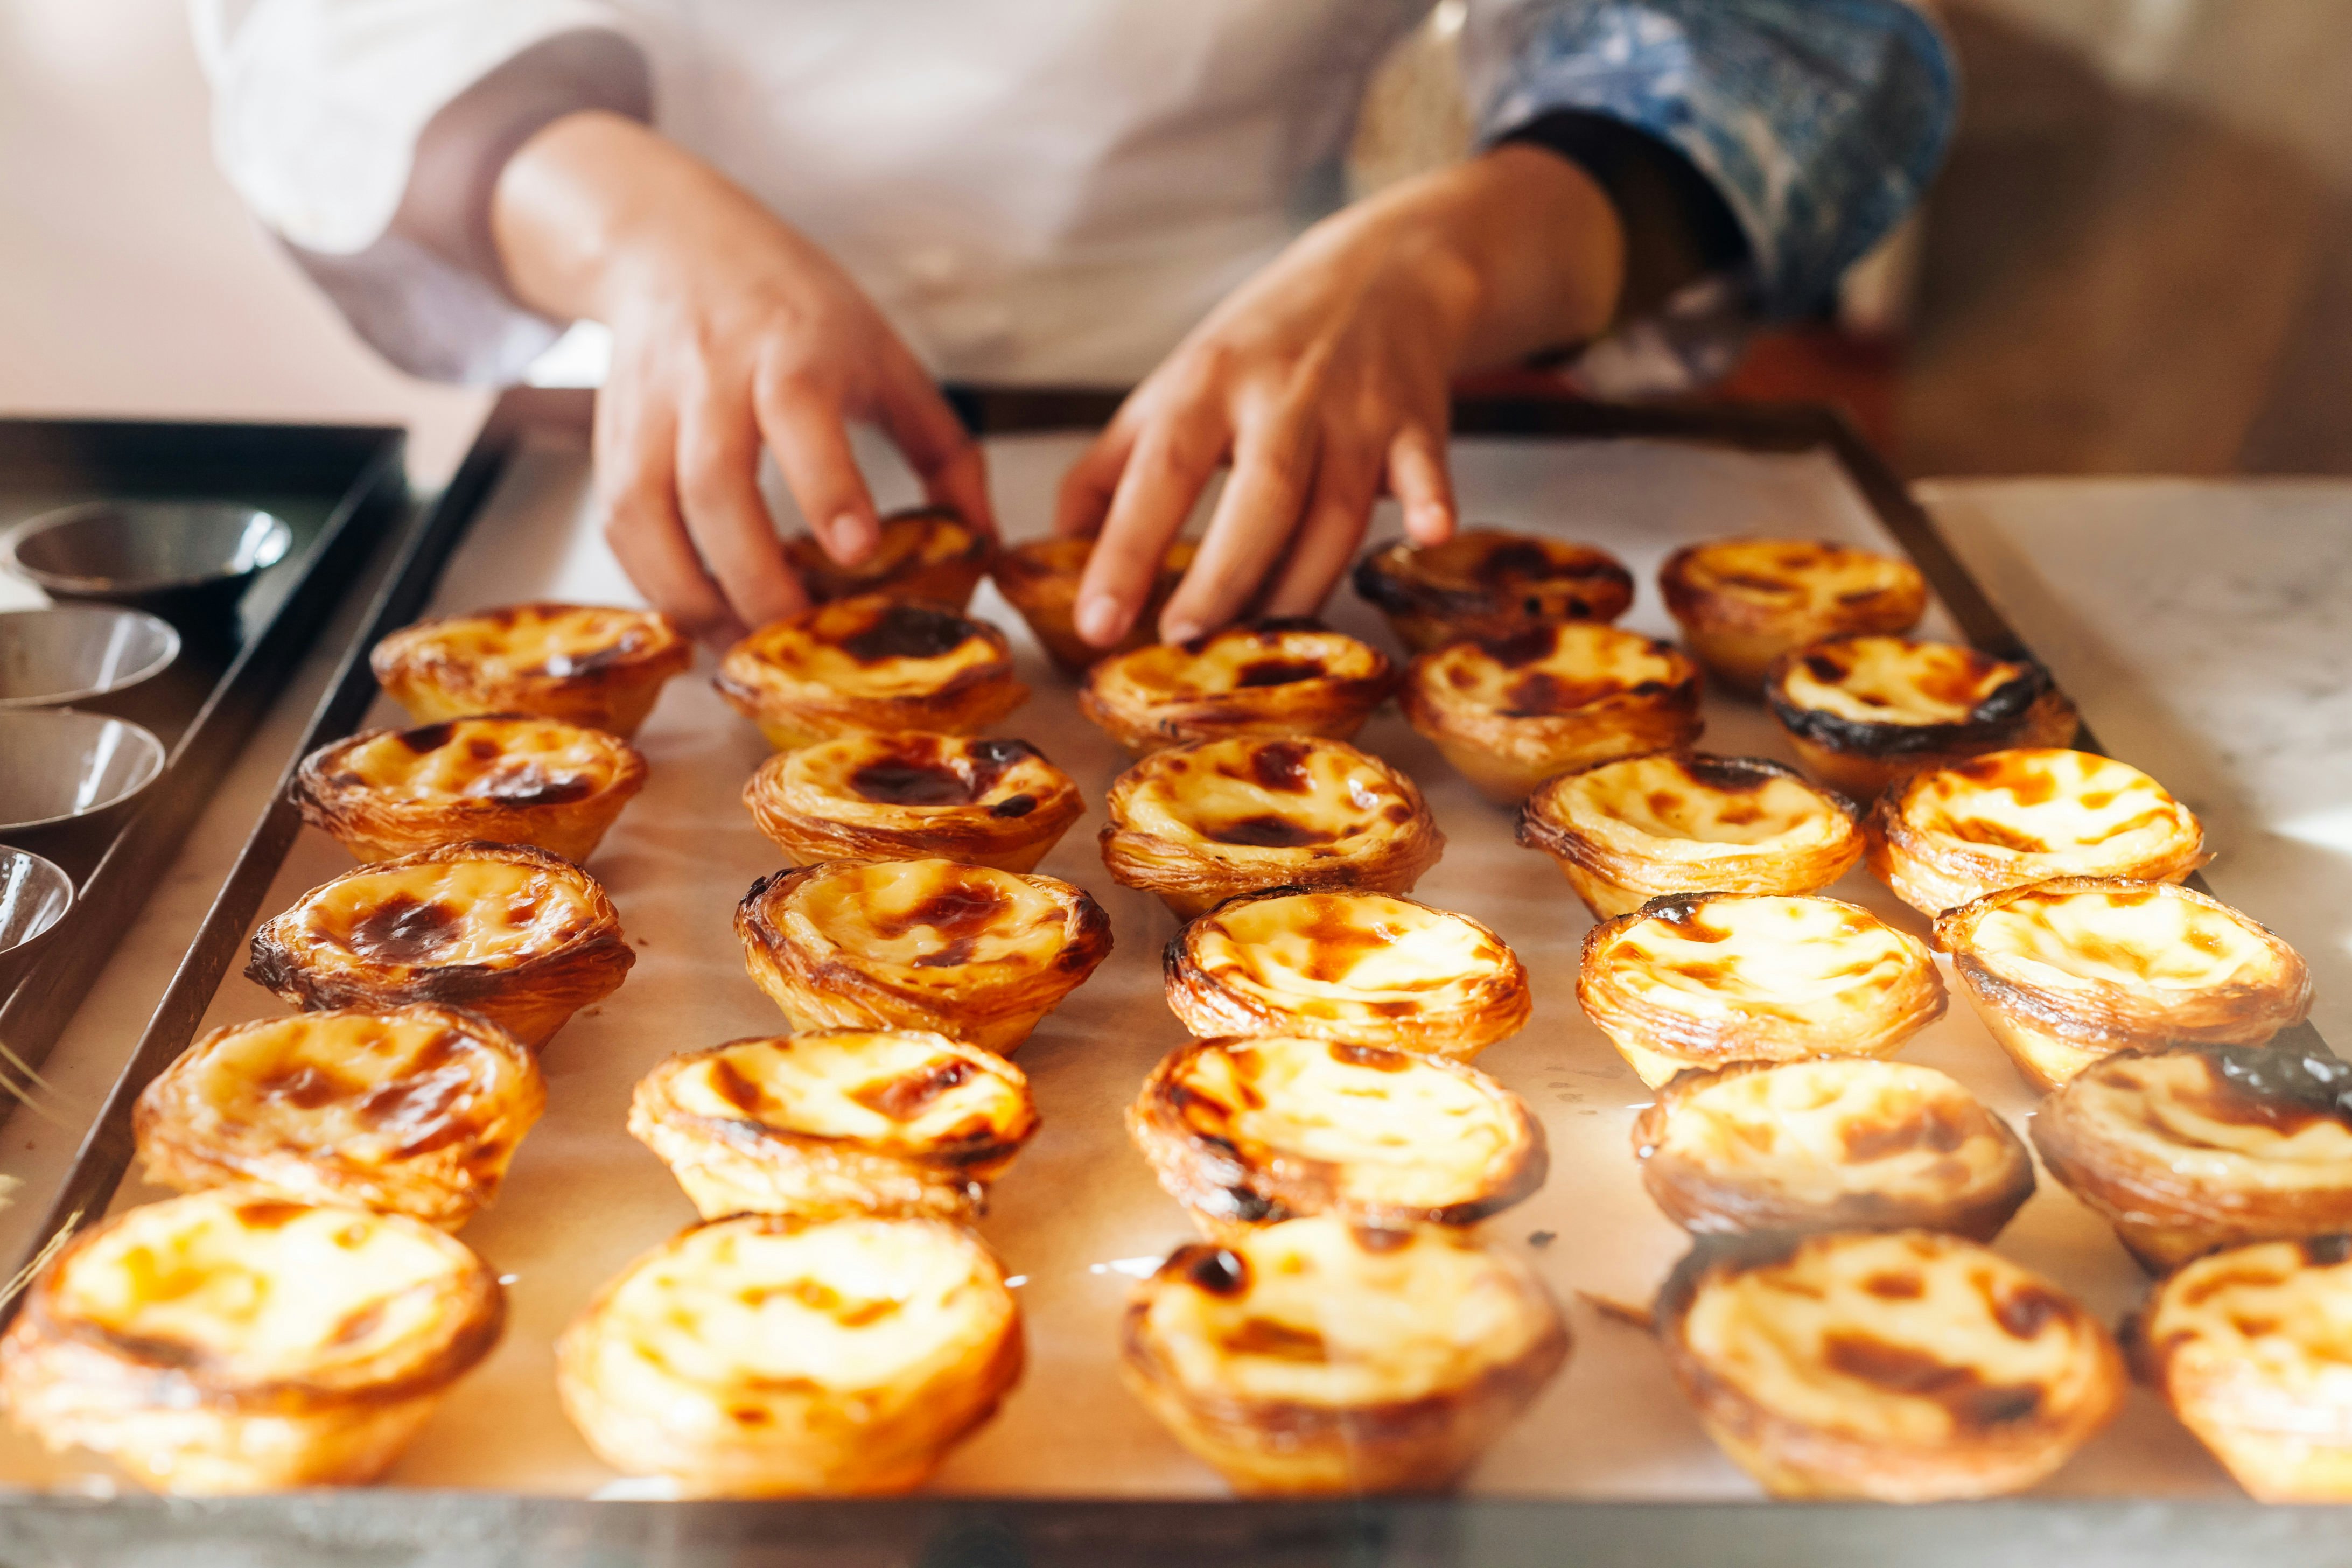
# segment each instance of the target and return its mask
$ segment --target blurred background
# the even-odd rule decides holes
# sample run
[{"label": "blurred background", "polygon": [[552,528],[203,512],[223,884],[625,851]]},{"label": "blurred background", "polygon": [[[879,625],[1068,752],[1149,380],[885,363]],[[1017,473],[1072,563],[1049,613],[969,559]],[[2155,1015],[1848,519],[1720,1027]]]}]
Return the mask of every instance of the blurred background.
[{"label": "blurred background", "polygon": [[[1821,397],[1843,404],[1906,475],[2352,473],[2352,0],[1944,0],[1937,7],[1967,71],[1966,110],[1947,171],[1921,216],[1851,279],[1836,318],[1760,339],[1720,397]],[[484,394],[409,381],[367,352],[244,214],[208,156],[205,100],[180,0],[0,0],[0,411],[392,421],[411,426],[419,478],[430,481],[454,464],[485,404]],[[1464,132],[1443,9],[1375,82],[1356,148],[1356,182],[1366,189],[1458,150]]]}]

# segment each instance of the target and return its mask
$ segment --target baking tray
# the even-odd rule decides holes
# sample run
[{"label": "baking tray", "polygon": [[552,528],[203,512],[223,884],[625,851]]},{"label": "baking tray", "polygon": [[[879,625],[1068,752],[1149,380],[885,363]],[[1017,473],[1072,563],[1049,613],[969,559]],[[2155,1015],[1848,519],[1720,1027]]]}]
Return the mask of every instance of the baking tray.
[{"label": "baking tray", "polygon": [[[1154,1443],[1157,1433],[1129,1405],[1087,1407],[1084,1360],[1108,1361],[1109,1343],[1072,1343],[1040,1304],[1032,1307],[1032,1368],[1017,1405],[950,1464],[940,1489],[976,1494],[862,1502],[728,1503],[614,1500],[628,1488],[605,1488],[605,1500],[516,1495],[509,1451],[534,1442],[540,1406],[551,1405],[527,1335],[545,1331],[526,1301],[502,1354],[521,1358],[498,1375],[487,1367],[470,1412],[425,1435],[441,1447],[383,1489],[200,1504],[135,1498],[100,1506],[52,1496],[22,1498],[0,1512],[0,1554],[7,1561],[134,1562],[162,1551],[170,1560],[236,1542],[236,1561],[506,1561],[527,1555],[536,1562],[671,1561],[980,1564],[1221,1560],[1275,1563],[1464,1563],[1683,1561],[1700,1555],[1727,1561],[1888,1562],[1899,1549],[1909,1561],[1982,1563],[1989,1551],[2010,1562],[2063,1539],[2074,1561],[2206,1562],[2259,1542],[2269,1562],[2329,1561],[2345,1522],[2328,1511],[2263,1510],[2241,1501],[2207,1465],[2202,1488],[2172,1486],[2163,1465],[2200,1462],[2185,1433],[2160,1427],[2147,1482],[2164,1497],[2134,1496],[2145,1455],[2130,1446],[2113,1447],[2091,1489],[2109,1495],[2043,1497],[1948,1509],[1894,1510],[1865,1507],[1697,1501],[1533,1500],[1483,1492],[1538,1489],[1552,1455],[1540,1442],[1559,1426],[1560,1396],[1587,1403],[1568,1414],[1576,1452],[1562,1451],[1558,1463],[1571,1468],[1602,1448],[1641,1449],[1651,1426],[1689,1426],[1680,1401],[1654,1375],[1638,1403],[1622,1397],[1655,1355],[1631,1331],[1610,1329],[1580,1308],[1571,1314],[1580,1343],[1570,1367],[1591,1374],[1574,1387],[1550,1394],[1552,1427],[1539,1427],[1534,1413],[1507,1461],[1497,1450],[1500,1482],[1480,1481],[1481,1493],[1439,1502],[1381,1499],[1336,1503],[1171,1502],[1154,1497],[1055,1496],[1053,1421],[1097,1441],[1092,1417],[1101,1415],[1107,1449],[1141,1427]],[[1943,601],[1937,630],[2011,652],[2017,643],[1895,482],[1833,416],[1814,409],[1622,410],[1576,405],[1471,402],[1459,407],[1457,431],[1507,458],[1541,442],[1579,442],[1587,455],[1674,442],[1677,463],[1702,469],[1717,452],[1783,455],[1831,468],[1864,508],[1864,526],[1883,529],[1920,563]],[[281,798],[265,816],[52,1208],[49,1229],[103,1210],[130,1158],[126,1114],[139,1087],[183,1047],[211,1006],[230,1008],[210,1021],[262,1011],[235,984],[215,997],[256,917],[339,864],[298,837],[297,818]],[[467,542],[467,525],[501,482],[530,490],[546,446],[569,447],[575,472],[584,446],[589,404],[583,395],[524,393],[505,400],[451,489],[404,540],[402,555],[320,710],[307,745],[341,736],[360,723],[373,692],[362,656],[377,636],[420,613],[452,552]],[[1638,1222],[1661,1227],[1629,1175],[1615,1183],[1633,1194],[1575,1191],[1575,1163],[1603,1148],[1625,1172],[1621,1106],[1604,1115],[1573,1078],[1545,1083],[1561,1069],[1511,1058],[1507,1042],[1483,1061],[1536,1102],[1555,1139],[1555,1176],[1546,1194],[1554,1219],[1516,1211],[1489,1228],[1514,1249],[1539,1244],[1529,1226],[1557,1224],[1569,1237],[1542,1256],[1552,1266],[1580,1239],[1574,1227]],[[660,1214],[599,1210],[596,1225],[548,1226],[547,1173],[563,1168],[565,1128],[547,1124],[524,1147],[549,1156],[534,1195],[522,1162],[499,1206],[484,1218],[484,1250],[502,1267],[540,1267],[511,1259],[520,1228],[562,1229],[567,1242],[614,1255],[581,1278],[586,1281],[653,1240],[685,1210],[656,1164],[617,1137],[616,1116],[592,1151],[600,1161],[624,1150],[644,1163],[666,1192]],[[669,854],[698,852],[714,833],[746,832],[731,794],[761,748],[744,736],[697,735],[698,751],[656,762],[656,784],[718,759],[696,791],[658,805],[651,790],[631,811],[656,814],[633,854],[659,840]],[[1019,1227],[1044,1193],[1058,1203],[1086,1188],[1149,1187],[1149,1178],[1115,1133],[1090,1150],[1091,1164],[1040,1141],[999,1186],[1000,1210],[983,1228]],[[1159,1007],[1156,1032],[1136,1041],[1098,1030],[1091,1050],[1127,1052],[1106,1070],[1070,1049],[1070,1027],[1024,1052],[1044,1100],[1066,1093],[1056,1082],[1092,1070],[1129,1094],[1149,1061],[1181,1033]],[[974,427],[992,436],[1085,426],[1108,412],[1109,401],[1088,395],[976,393],[959,397]],[[1107,889],[1097,864],[1085,879],[1110,902],[1127,961],[1150,967],[1168,919],[1141,896]],[[560,1069],[580,1075],[562,1094],[587,1087],[582,1055],[618,1045],[611,1023],[597,1019],[551,1049]],[[1450,831],[1466,796],[1433,760],[1417,755],[1412,764]],[[658,884],[625,856],[621,876],[635,885],[615,890],[632,931],[659,905]],[[1541,886],[1544,909],[1572,910],[1578,935],[1584,919],[1549,863],[1528,856],[1515,872],[1523,887]],[[637,1063],[603,1064],[606,1099],[659,1055],[710,1039],[628,1040],[646,1058]],[[1608,1295],[1641,1295],[1661,1271],[1655,1257],[1613,1279],[1552,1277],[1554,1285],[1592,1283]],[[2040,1268],[2049,1248],[2090,1244],[2113,1248],[2102,1227],[2079,1225],[2064,1235],[2028,1237],[2021,1249]],[[1106,969],[1056,1018],[1094,1005],[1097,1021],[1132,986]],[[1044,676],[1036,701],[1008,728],[1035,733],[1045,704],[1068,705],[1067,689]],[[657,952],[631,984],[653,983],[637,1017],[663,1019]],[[1096,801],[1110,763],[1097,747],[1086,771],[1055,750]],[[1583,1078],[1631,1079],[1600,1045],[1579,1064]],[[697,722],[724,719],[701,684],[665,702],[688,705]],[[1150,1237],[1124,1250],[1156,1251],[1184,1233],[1171,1205]],[[502,597],[479,554],[469,556],[462,587]],[[1218,1497],[1215,1483],[1171,1470],[1171,1496]],[[1423,885],[1433,901],[1478,912],[1458,878],[1444,890]],[[1090,823],[1076,828],[1056,855],[1091,858]],[[511,567],[519,543],[485,535],[467,548],[498,552]],[[1717,532],[1768,526],[1766,516],[1724,516],[1714,524]],[[999,1488],[1008,1462],[1034,1461],[1044,1471]],[[1388,720],[1373,746],[1411,745],[1410,733]],[[1573,515],[1539,520],[1570,534],[1590,533]],[[531,518],[503,515],[499,535],[521,535]],[[716,976],[735,963],[730,943],[705,966]],[[1727,730],[1709,744],[1746,750],[1748,736]],[[1526,925],[1493,921],[1527,952]],[[585,1298],[585,1283],[566,1285],[567,1310]],[[1015,1268],[1026,1267],[1035,1249],[1006,1247]],[[1048,861],[1045,870],[1071,876],[1079,860]],[[1101,1281],[1106,1300],[1124,1292],[1123,1279]],[[1033,532],[1034,518],[1012,517],[1013,533]],[[1696,1495],[1720,1499],[1727,1490],[1718,1481]],[[1991,1055],[1990,1072],[2008,1076],[2006,1060]],[[1342,620],[1358,609],[1342,600],[1334,608]],[[2101,1298],[2094,1307],[2109,1314],[2118,1302]],[[659,921],[642,927],[670,942]],[[1048,1110],[1048,1138],[1063,1118]],[[677,827],[694,826],[697,838],[678,838]],[[633,816],[625,816],[615,837],[628,834]],[[568,1151],[574,1171],[586,1150]],[[1922,1058],[1951,1069],[1945,1056]],[[1736,1477],[1727,1494],[1744,1493]],[[1728,1470],[1706,1450],[1719,1475]],[[1592,1208],[1590,1219],[1567,1210]]]},{"label": "baking tray", "polygon": [[168,750],[165,768],[110,838],[50,852],[77,884],[78,900],[26,974],[0,998],[0,1082],[22,1090],[21,1078],[37,1070],[227,768],[284,685],[385,527],[406,504],[403,431],[392,427],[13,419],[0,421],[0,527],[75,501],[131,499],[235,501],[274,512],[294,533],[286,556],[253,579],[231,619],[209,630],[184,627],[182,653],[169,668],[108,706],[153,731]]}]

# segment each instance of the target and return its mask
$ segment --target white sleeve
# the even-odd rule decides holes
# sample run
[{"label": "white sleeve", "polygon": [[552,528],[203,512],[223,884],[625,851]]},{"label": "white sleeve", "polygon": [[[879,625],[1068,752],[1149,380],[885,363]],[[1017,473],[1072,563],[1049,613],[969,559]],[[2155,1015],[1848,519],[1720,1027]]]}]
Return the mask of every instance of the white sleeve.
[{"label": "white sleeve", "polygon": [[199,56],[215,92],[212,133],[216,161],[239,195],[372,344],[404,369],[437,379],[486,382],[511,379],[561,331],[508,297],[488,228],[488,195],[508,157],[541,125],[576,109],[600,109],[651,119],[650,74],[642,50],[612,0],[190,0]]}]

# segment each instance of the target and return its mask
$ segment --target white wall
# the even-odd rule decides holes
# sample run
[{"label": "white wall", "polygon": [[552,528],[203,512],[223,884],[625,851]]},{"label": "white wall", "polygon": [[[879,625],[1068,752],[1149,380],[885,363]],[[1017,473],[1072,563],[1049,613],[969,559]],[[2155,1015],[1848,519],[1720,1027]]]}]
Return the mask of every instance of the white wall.
[{"label": "white wall", "polygon": [[482,394],[414,382],[379,363],[249,220],[209,160],[205,96],[180,0],[0,0],[0,414],[89,414],[398,423],[412,429],[412,468],[429,483],[455,466],[486,404]]}]

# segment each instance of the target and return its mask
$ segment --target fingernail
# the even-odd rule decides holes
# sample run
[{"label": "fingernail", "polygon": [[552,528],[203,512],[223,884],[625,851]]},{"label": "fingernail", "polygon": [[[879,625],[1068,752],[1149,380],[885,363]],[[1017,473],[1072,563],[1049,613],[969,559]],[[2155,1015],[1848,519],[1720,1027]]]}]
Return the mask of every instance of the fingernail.
[{"label": "fingernail", "polygon": [[1163,628],[1163,640],[1169,643],[1177,644],[1188,642],[1202,635],[1205,628],[1194,622],[1183,621],[1168,624]]},{"label": "fingernail", "polygon": [[859,512],[844,512],[835,519],[832,527],[835,555],[844,565],[856,564],[878,544],[878,528],[874,521]]},{"label": "fingernail", "polygon": [[1085,599],[1078,606],[1075,619],[1079,635],[1088,643],[1097,646],[1107,646],[1117,639],[1123,629],[1121,610],[1118,602],[1107,595],[1095,595]]}]

